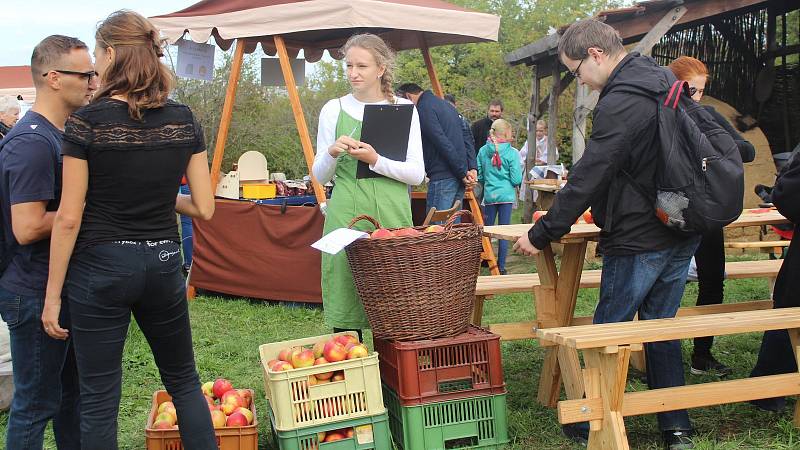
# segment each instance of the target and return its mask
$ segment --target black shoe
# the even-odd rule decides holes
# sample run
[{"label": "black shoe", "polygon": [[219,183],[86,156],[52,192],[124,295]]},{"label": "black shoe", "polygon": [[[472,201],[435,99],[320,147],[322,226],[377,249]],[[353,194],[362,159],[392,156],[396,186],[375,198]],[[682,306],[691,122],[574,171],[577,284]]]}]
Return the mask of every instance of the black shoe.
[{"label": "black shoe", "polygon": [[732,369],[716,360],[712,354],[704,355],[692,354],[692,362],[690,368],[690,372],[695,375],[714,374],[720,377],[724,377],[732,373]]},{"label": "black shoe", "polygon": [[499,269],[500,276],[501,275],[506,275],[507,273],[506,269]]},{"label": "black shoe", "polygon": [[588,446],[589,431],[587,426],[582,426],[579,424],[569,424],[565,425],[562,425],[562,431],[565,436],[574,442],[579,444],[583,446]]},{"label": "black shoe", "polygon": [[692,430],[669,430],[663,432],[664,448],[667,450],[685,450],[695,448],[690,437],[694,434]]},{"label": "black shoe", "polygon": [[786,406],[786,399],[783,397],[777,397],[773,398],[763,399],[750,400],[749,403],[764,411],[775,413],[781,412]]}]

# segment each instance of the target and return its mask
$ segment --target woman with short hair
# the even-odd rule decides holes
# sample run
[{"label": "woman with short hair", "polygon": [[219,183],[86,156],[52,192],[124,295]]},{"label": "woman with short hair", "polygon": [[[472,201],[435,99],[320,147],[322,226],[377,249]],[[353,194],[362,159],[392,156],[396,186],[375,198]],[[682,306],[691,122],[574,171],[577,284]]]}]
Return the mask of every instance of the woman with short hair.
[{"label": "woman with short hair", "polygon": [[19,118],[20,108],[18,100],[13,96],[9,95],[0,96],[0,140],[4,137],[16,123]]}]

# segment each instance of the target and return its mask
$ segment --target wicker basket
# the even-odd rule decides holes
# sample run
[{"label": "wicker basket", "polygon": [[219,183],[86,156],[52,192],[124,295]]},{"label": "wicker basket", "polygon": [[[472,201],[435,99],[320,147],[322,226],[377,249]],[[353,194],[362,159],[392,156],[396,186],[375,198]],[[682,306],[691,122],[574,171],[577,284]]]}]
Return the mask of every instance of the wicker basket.
[{"label": "wicker basket", "polygon": [[[377,239],[359,239],[346,248],[347,256],[353,275],[354,282],[375,337],[393,340],[414,340],[456,336],[466,331],[469,325],[474,303],[476,282],[480,263],[482,227],[474,224],[454,224],[455,220],[463,215],[471,216],[471,212],[463,210],[453,215],[440,232],[424,233],[420,235]],[[368,220],[378,229],[381,225],[371,217],[363,215],[352,219],[350,227],[362,220]]]}]

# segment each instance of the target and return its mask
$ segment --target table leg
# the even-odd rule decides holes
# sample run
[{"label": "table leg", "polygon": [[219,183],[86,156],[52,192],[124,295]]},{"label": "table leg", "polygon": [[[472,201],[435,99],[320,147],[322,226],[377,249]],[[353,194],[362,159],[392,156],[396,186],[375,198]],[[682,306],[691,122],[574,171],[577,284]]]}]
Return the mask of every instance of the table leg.
[{"label": "table leg", "polygon": [[589,450],[629,450],[628,442],[622,412],[630,352],[630,348],[622,346],[616,353],[605,353],[600,349],[592,349],[584,351],[584,357],[587,368],[586,372],[590,398],[602,397],[603,406],[603,417],[600,424],[590,422]]},{"label": "table leg", "polygon": [[[565,244],[560,275],[556,270],[553,252],[549,247],[537,254],[537,266],[541,287],[535,291],[536,299],[537,318],[547,319],[549,315],[554,313],[556,321],[555,326],[569,326],[573,317],[586,248],[586,241]],[[569,398],[583,398],[584,390],[577,351],[568,349],[561,350],[557,347],[548,347],[546,352],[540,377],[538,397],[539,402],[546,406],[555,407],[559,397],[561,380],[563,376]],[[548,327],[550,320],[540,320],[540,326]]]},{"label": "table leg", "polygon": [[472,324],[477,326],[481,326],[485,296],[481,295],[476,295],[473,310]]}]

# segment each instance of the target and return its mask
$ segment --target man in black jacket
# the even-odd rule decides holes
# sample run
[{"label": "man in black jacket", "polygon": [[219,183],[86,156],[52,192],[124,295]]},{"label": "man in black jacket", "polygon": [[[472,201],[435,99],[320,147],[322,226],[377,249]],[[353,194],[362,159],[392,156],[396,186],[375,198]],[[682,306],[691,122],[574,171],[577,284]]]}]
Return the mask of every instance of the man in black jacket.
[{"label": "man in black jacket", "polygon": [[[568,233],[572,224],[591,205],[595,224],[601,228],[600,241],[603,257],[600,297],[594,316],[594,323],[606,323],[632,320],[637,311],[641,320],[674,317],[680,304],[690,260],[700,239],[679,236],[664,226],[655,216],[652,201],[631,184],[631,177],[655,197],[655,175],[659,141],[657,137],[657,97],[669,88],[675,77],[649,57],[626,53],[617,33],[612,27],[590,18],[571,25],[560,38],[558,51],[562,62],[578,81],[601,93],[593,117],[593,130],[582,159],[573,166],[568,183],[556,196],[552,208],[514,245],[517,251],[531,256]],[[648,386],[652,389],[684,385],[684,372],[679,341],[646,344]],[[685,410],[659,413],[658,420],[667,448],[671,450],[691,448],[692,427]],[[584,424],[563,430],[571,437],[581,439],[587,436],[588,428]]]},{"label": "man in black jacket", "polygon": [[434,207],[438,210],[450,209],[456,200],[462,200],[466,187],[472,187],[477,181],[477,167],[474,154],[466,149],[463,135],[461,118],[453,105],[435,95],[429,90],[423,91],[419,85],[408,83],[400,86],[397,91],[399,95],[411,100],[416,106],[419,116],[426,174],[429,179],[426,210]]},{"label": "man in black jacket", "polygon": [[492,123],[496,120],[502,118],[504,106],[501,100],[497,99],[493,99],[489,103],[487,111],[487,116],[474,122],[471,127],[471,131],[474,139],[474,146],[476,153],[486,144]]}]

